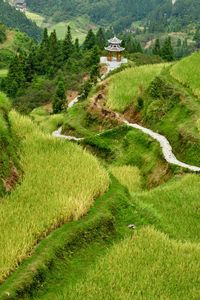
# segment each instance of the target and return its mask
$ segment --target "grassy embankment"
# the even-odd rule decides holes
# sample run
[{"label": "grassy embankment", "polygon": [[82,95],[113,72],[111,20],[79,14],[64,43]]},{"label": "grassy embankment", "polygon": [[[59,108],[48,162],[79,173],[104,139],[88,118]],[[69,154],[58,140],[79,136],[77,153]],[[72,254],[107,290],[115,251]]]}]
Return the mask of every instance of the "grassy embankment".
[{"label": "grassy embankment", "polygon": [[[179,78],[185,74],[191,74],[191,81],[187,82],[194,82],[190,89],[194,89],[194,86],[198,87],[197,71],[200,60],[198,60],[199,54],[195,54],[190,57],[169,67],[163,69],[159,76],[150,78],[143,84],[146,75],[140,70],[147,70],[148,66],[131,70],[125,70],[123,75],[129,76],[129,80],[125,81],[121,84],[122,81],[121,74],[114,75],[111,79],[108,91],[108,105],[122,112],[131,110],[129,115],[134,120],[136,116],[142,124],[166,136],[169,140],[177,157],[181,160],[193,165],[200,165],[200,156],[199,158],[200,144],[199,128],[200,118],[200,105],[198,100],[186,84],[181,84],[169,74],[175,74],[178,69]],[[151,66],[150,70],[156,67]],[[191,66],[193,66],[193,73]],[[139,76],[137,74],[141,72]]]},{"label": "grassy embankment", "polygon": [[54,139],[49,135],[43,133],[28,119],[20,116],[13,111],[10,115],[10,121],[13,130],[20,140],[20,151],[21,163],[24,174],[22,182],[10,196],[2,201],[0,208],[0,219],[1,237],[0,246],[1,250],[0,267],[0,279],[1,281],[13,271],[21,261],[25,259],[32,250],[35,244],[37,243],[50,232],[57,227],[68,221],[79,218],[84,215],[93,203],[95,198],[105,192],[109,184],[109,179],[106,171],[102,168],[94,157],[83,150],[79,146],[66,142]]},{"label": "grassy embankment", "polygon": [[113,76],[110,81],[109,85],[107,105],[112,109],[117,111],[122,112],[127,108],[128,108],[130,104],[136,103],[137,97],[148,87],[150,83],[156,76],[160,74],[165,64],[158,64],[156,65],[150,65],[132,68],[123,71]]},{"label": "grassy embankment", "polygon": [[4,94],[0,93],[0,200],[6,192],[11,191],[15,184],[18,179],[18,173],[17,169],[19,168],[16,145],[17,145],[16,137],[14,137],[10,127],[10,122],[8,118],[9,110],[10,112],[11,107],[10,103]]},{"label": "grassy embankment", "polygon": [[29,49],[32,42],[32,40],[24,33],[14,30],[7,30],[7,38],[4,43],[0,44],[0,77],[2,77],[6,76],[8,67],[11,61],[15,55],[19,50],[20,49],[23,51],[27,51],[27,49]]},{"label": "grassy embankment", "polygon": [[78,17],[70,20],[66,20],[66,22],[57,22],[59,23],[52,22],[50,18],[31,12],[26,12],[26,16],[33,21],[36,22],[37,25],[42,28],[48,28],[49,32],[51,32],[54,30],[56,30],[57,35],[59,39],[64,39],[65,36],[67,31],[67,26],[69,25],[70,26],[72,31],[72,35],[74,39],[78,38],[82,43],[84,39],[90,26],[90,22],[88,18],[84,16],[85,17]]}]

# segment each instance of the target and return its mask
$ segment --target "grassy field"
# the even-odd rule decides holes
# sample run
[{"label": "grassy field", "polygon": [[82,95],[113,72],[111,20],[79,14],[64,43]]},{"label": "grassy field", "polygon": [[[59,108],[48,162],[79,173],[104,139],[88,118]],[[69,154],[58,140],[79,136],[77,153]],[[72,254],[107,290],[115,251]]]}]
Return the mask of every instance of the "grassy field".
[{"label": "grassy field", "polygon": [[62,291],[58,292],[55,299],[63,300],[66,299],[92,299],[105,300],[119,299],[123,300],[130,299],[196,299],[200,298],[200,292],[199,288],[200,280],[199,270],[200,266],[200,246],[195,244],[177,242],[169,239],[168,237],[151,227],[145,227],[139,230],[130,238],[124,240],[120,243],[114,246],[110,252],[91,269],[89,273],[85,274],[82,279],[76,285]]},{"label": "grassy field", "polygon": [[141,188],[141,181],[140,172],[138,168],[137,167],[129,166],[123,165],[125,166],[113,166],[115,165],[111,166],[109,170],[119,181],[123,186],[127,187],[130,192],[138,192]]},{"label": "grassy field", "polygon": [[173,66],[170,73],[174,78],[187,87],[189,87],[196,96],[200,97],[200,79],[199,75],[200,61],[200,53],[196,52],[191,56],[185,58]]},{"label": "grassy field", "polygon": [[10,271],[16,268],[19,263],[31,252],[34,246],[38,242],[51,231],[65,222],[74,219],[78,219],[86,213],[93,203],[96,197],[105,192],[108,187],[109,183],[108,175],[95,158],[76,145],[65,141],[54,139],[49,135],[43,134],[30,120],[25,117],[20,117],[17,113],[13,112],[10,117],[13,129],[21,141],[20,146],[21,163],[24,174],[22,182],[10,196],[2,201],[0,207],[0,221],[1,235],[0,246],[1,250],[0,265],[0,282],[4,278],[9,275]]},{"label": "grassy field", "polygon": [[8,72],[8,70],[6,69],[0,69],[0,77],[6,77]]},{"label": "grassy field", "polygon": [[68,20],[64,22],[60,22],[56,23],[52,22],[51,19],[35,13],[27,11],[26,14],[27,17],[36,23],[39,27],[43,28],[47,27],[50,33],[54,30],[56,30],[57,35],[59,39],[64,39],[65,36],[67,31],[67,26],[71,26],[72,35],[74,39],[78,38],[81,43],[83,42],[87,33],[87,32],[91,26],[94,27],[93,25],[90,25],[90,20],[86,17],[78,17],[74,19]]},{"label": "grassy field", "polygon": [[152,210],[159,216],[160,224],[160,229],[168,234],[172,238],[184,241],[200,242],[200,237],[199,233],[200,229],[200,212],[198,208],[199,204],[198,192],[200,188],[200,177],[197,175],[187,175],[178,180],[174,181],[150,191],[142,193],[138,196],[137,201],[142,204],[149,205]]},{"label": "grassy field", "polygon": [[150,83],[155,77],[155,76],[159,75],[162,70],[165,66],[165,64],[159,64],[157,65],[150,65],[133,68],[128,69],[121,72],[111,77],[108,90],[108,98],[107,105],[112,109],[122,112],[133,103],[137,104],[136,103],[136,98],[148,87]]}]

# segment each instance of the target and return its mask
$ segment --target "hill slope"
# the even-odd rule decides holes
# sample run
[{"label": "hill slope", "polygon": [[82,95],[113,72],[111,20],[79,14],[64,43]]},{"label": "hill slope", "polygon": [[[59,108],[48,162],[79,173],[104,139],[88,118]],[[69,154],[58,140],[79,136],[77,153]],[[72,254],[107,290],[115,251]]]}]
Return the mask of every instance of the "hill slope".
[{"label": "hill slope", "polygon": [[28,19],[27,18],[24,14],[18,11],[7,3],[2,0],[0,0],[0,22],[5,24],[6,25],[11,28],[15,28],[27,33],[30,36],[38,40],[41,38],[41,29],[34,23]]}]

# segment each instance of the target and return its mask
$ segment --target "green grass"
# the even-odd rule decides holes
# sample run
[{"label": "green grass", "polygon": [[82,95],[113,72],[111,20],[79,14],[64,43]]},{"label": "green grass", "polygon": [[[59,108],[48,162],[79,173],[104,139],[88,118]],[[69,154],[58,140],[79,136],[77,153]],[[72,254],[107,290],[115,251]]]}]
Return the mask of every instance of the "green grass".
[{"label": "green grass", "polygon": [[200,232],[200,213],[199,206],[200,202],[198,197],[200,186],[200,177],[197,175],[187,175],[180,179],[182,180],[175,181],[147,192],[141,193],[137,198],[140,203],[149,205],[153,210],[157,212],[159,216],[161,229],[170,235],[170,237],[177,239],[191,241],[196,242],[200,242],[199,230]]},{"label": "green grass", "polygon": [[51,21],[51,18],[43,16],[39,14],[28,11],[27,10],[26,15],[26,16],[33,21],[36,22],[37,25],[42,28],[46,28],[51,32],[54,30],[56,30],[57,35],[59,39],[64,39],[65,36],[67,32],[67,27],[69,26],[71,27],[72,35],[74,39],[78,38],[81,43],[83,42],[90,27],[90,22],[89,18],[85,16],[81,17],[77,17],[73,19],[67,20],[63,22],[60,22],[56,23]]},{"label": "green grass", "polygon": [[17,144],[18,142],[15,137],[14,137],[10,127],[10,123],[8,117],[9,112],[11,108],[11,104],[7,98],[3,93],[0,93],[0,202],[2,197],[7,193],[5,192],[10,192],[15,185],[17,180],[19,176],[18,171],[19,167],[17,153]]},{"label": "green grass", "polygon": [[156,219],[146,210],[142,208],[142,211],[130,202],[130,196],[125,188],[112,176],[109,190],[102,196],[95,201],[94,205],[86,216],[80,220],[65,224],[60,228],[51,233],[46,239],[42,240],[32,255],[25,261],[18,268],[7,280],[0,288],[0,299],[21,299],[24,295],[27,300],[37,295],[41,299],[56,299],[56,293],[65,287],[76,283],[93,265],[98,258],[103,256],[112,246],[114,241],[117,242],[124,238],[132,235],[132,231],[128,230],[127,224],[134,221],[138,226],[151,223]]},{"label": "green grass", "polygon": [[0,77],[6,77],[8,72],[8,70],[6,69],[0,69]]},{"label": "green grass", "polygon": [[171,69],[170,73],[174,78],[187,87],[189,87],[197,97],[200,97],[200,79],[199,75],[200,61],[200,53],[196,52],[191,56],[185,58],[179,62],[174,65]]},{"label": "green grass", "polygon": [[21,163],[24,174],[22,182],[10,196],[0,203],[0,223],[1,237],[0,246],[1,250],[0,265],[0,281],[7,276],[15,269],[20,262],[26,258],[36,244],[50,232],[57,227],[61,226],[65,222],[79,218],[85,214],[94,202],[95,198],[107,190],[109,183],[109,179],[107,173],[99,164],[96,158],[89,154],[80,147],[72,143],[55,139],[39,130],[27,117],[21,117],[13,111],[10,116],[11,124],[14,132],[20,140],[20,149]]},{"label": "green grass", "polygon": [[130,192],[136,192],[140,190],[141,188],[141,181],[140,172],[138,168],[137,167],[129,166],[111,166],[109,170],[119,181],[123,186],[127,187]]},{"label": "green grass", "polygon": [[47,133],[51,133],[61,126],[63,124],[64,118],[64,114],[52,114],[52,115],[44,108],[46,107],[41,107],[34,109],[30,114],[30,115],[32,119],[43,131]]},{"label": "green grass", "polygon": [[122,112],[128,107],[132,104],[136,104],[136,99],[149,85],[152,80],[158,75],[159,75],[162,70],[165,66],[165,64],[158,64],[156,65],[149,65],[132,68],[123,71],[111,77],[109,84],[107,105],[112,109],[117,111]]},{"label": "green grass", "polygon": [[[135,129],[131,129],[125,126],[121,126],[111,130],[107,131],[99,136],[94,136],[84,139],[83,144],[92,152],[99,156],[111,169],[117,167],[122,167],[125,171],[128,166],[135,167],[139,168],[141,177],[141,183],[143,187],[148,187],[148,188],[156,186],[164,182],[169,179],[172,175],[173,171],[169,166],[164,160],[159,145],[146,135]],[[121,179],[117,177],[119,180]]]},{"label": "green grass", "polygon": [[196,299],[200,297],[199,283],[200,284],[199,270],[200,266],[200,246],[196,244],[178,242],[171,240],[165,235],[157,231],[151,227],[145,227],[134,234],[132,238],[125,239],[120,243],[114,246],[110,252],[91,269],[89,273],[83,275],[82,279],[74,286],[65,288],[58,293],[54,299],[61,300],[68,299],[70,300],[87,299],[109,300],[116,299]]}]

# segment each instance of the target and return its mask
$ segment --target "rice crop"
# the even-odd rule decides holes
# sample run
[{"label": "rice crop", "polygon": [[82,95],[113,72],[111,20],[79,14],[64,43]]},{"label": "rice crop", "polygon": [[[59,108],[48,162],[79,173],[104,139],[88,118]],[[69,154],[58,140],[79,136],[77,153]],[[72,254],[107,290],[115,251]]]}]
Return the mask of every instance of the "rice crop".
[{"label": "rice crop", "polygon": [[199,74],[200,62],[200,53],[196,52],[191,56],[185,58],[180,61],[173,66],[170,71],[170,74],[183,85],[190,88],[194,94],[200,98],[200,78]]},{"label": "rice crop", "polygon": [[149,191],[146,191],[138,195],[137,201],[140,203],[144,203],[148,205],[159,214],[160,224],[162,231],[164,231],[168,234],[173,238],[178,239],[185,241],[189,241],[198,242],[200,241],[200,209],[199,211],[200,203],[199,193],[200,187],[200,179],[199,175],[185,175],[179,180],[175,180],[157,188]]},{"label": "rice crop", "polygon": [[178,242],[174,240],[170,240],[166,235],[154,229],[153,227],[147,226],[135,232],[132,238],[127,238],[113,247],[104,258],[99,260],[95,266],[74,286],[59,293],[58,291],[56,299],[82,300],[83,299],[91,300],[95,299],[102,300],[107,300],[118,299],[123,300],[132,299],[136,300],[145,299],[200,299],[200,276],[199,272],[200,264],[200,244],[195,244]]},{"label": "rice crop", "polygon": [[152,80],[158,75],[159,75],[163,68],[167,64],[159,64],[155,65],[148,65],[132,68],[127,69],[111,77],[109,84],[108,93],[108,98],[107,105],[112,109],[122,112],[130,105],[136,103],[136,99],[149,85]]},{"label": "rice crop", "polygon": [[19,263],[29,255],[37,243],[51,231],[65,222],[78,219],[86,213],[93,203],[96,197],[102,194],[107,190],[109,183],[109,178],[107,173],[100,165],[97,159],[79,146],[72,143],[53,138],[49,135],[44,133],[29,119],[21,116],[15,112],[10,113],[10,119],[13,130],[20,140],[20,151],[21,165],[24,173],[22,181],[12,193],[7,197],[1,200],[0,205],[0,247],[1,251],[0,260],[0,282],[4,279],[17,267]]},{"label": "rice crop", "polygon": [[136,192],[140,190],[141,188],[141,178],[139,169],[136,167],[130,166],[111,166],[109,169],[112,174],[118,179],[120,183],[126,187],[127,187],[130,192]]}]

